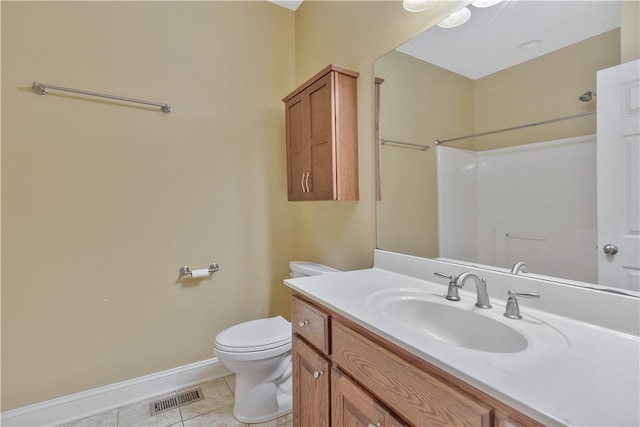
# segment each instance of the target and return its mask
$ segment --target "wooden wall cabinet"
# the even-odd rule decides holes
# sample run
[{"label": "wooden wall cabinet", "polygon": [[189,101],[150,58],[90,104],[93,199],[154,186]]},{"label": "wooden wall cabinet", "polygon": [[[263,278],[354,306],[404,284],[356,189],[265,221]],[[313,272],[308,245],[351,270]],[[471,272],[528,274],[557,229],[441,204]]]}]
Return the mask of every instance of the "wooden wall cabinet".
[{"label": "wooden wall cabinet", "polygon": [[543,427],[539,423],[399,347],[385,340],[347,319],[295,293],[292,302],[293,348],[293,375],[294,427],[341,427],[360,426],[379,427],[430,426],[533,427]]},{"label": "wooden wall cabinet", "polygon": [[313,200],[359,200],[358,183],[357,81],[358,73],[332,64],[318,73],[283,99],[285,105],[288,199],[292,201]]}]

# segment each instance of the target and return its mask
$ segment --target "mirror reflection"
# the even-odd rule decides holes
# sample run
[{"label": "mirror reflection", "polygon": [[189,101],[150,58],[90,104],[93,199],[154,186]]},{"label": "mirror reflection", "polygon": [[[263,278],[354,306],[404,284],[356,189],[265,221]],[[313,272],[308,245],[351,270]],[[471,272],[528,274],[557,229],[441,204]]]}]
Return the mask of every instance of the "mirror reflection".
[{"label": "mirror reflection", "polygon": [[[547,2],[507,1],[488,9],[473,8],[470,21],[458,28],[432,28],[375,62],[375,75],[379,82],[378,134],[383,143],[379,148],[380,192],[377,207],[377,246],[381,249],[424,257],[439,258],[509,269],[522,260],[533,274],[616,287],[620,284],[598,280],[596,142],[597,72],[620,64],[620,3],[611,1]],[[415,145],[429,145],[425,151]]]}]

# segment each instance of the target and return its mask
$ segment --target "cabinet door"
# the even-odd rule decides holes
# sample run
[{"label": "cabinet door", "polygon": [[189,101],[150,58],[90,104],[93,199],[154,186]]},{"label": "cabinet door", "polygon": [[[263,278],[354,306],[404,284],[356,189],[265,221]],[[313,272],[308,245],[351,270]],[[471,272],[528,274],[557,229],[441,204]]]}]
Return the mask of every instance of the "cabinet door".
[{"label": "cabinet door", "polygon": [[331,374],[331,412],[332,410],[331,419],[332,427],[347,427],[356,426],[379,427],[400,427],[405,425],[385,408],[376,402],[374,398],[336,368],[333,368]]},{"label": "cabinet door", "polygon": [[333,79],[335,73],[331,72],[320,79],[305,90],[308,101],[309,109],[309,155],[310,171],[309,188],[311,200],[330,200],[336,198],[336,178],[335,137],[335,122],[334,117],[336,117]]},{"label": "cabinet door", "polygon": [[329,402],[329,395],[330,391],[329,384],[329,362],[296,335],[294,335],[292,352],[293,360],[293,424],[297,427],[305,427],[309,426],[320,427],[329,426],[329,417],[330,413]]},{"label": "cabinet door", "polygon": [[290,200],[298,201],[307,199],[306,185],[309,179],[307,174],[310,170],[309,162],[310,154],[308,141],[309,113],[308,99],[304,91],[287,102],[285,106],[286,116],[287,166],[288,195]]}]

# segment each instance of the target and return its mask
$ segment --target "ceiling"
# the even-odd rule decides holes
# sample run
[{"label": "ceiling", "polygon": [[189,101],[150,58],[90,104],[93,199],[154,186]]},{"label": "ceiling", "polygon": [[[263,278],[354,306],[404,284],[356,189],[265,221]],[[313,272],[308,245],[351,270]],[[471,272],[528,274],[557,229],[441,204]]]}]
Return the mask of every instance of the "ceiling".
[{"label": "ceiling", "polygon": [[[470,20],[459,27],[448,29],[433,27],[401,46],[396,50],[475,80],[476,79],[515,65],[613,29],[620,26],[620,2],[611,0],[601,1],[514,0],[508,0],[489,8],[477,8],[469,6],[472,12]],[[537,47],[526,50],[519,49],[520,44],[537,39],[543,42]]]}]

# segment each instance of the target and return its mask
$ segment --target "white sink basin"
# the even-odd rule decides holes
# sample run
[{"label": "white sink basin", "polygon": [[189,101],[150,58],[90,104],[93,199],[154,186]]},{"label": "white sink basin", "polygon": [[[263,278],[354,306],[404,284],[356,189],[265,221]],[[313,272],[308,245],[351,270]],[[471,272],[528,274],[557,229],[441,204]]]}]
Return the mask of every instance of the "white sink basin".
[{"label": "white sink basin", "polygon": [[402,289],[404,290],[390,290],[374,293],[368,300],[369,307],[391,321],[418,334],[456,346],[479,351],[497,353],[515,353],[525,350],[528,346],[528,340],[522,333],[507,325],[508,319],[504,321],[492,318],[481,312],[486,310],[445,300],[442,295],[438,295],[427,291]]}]

